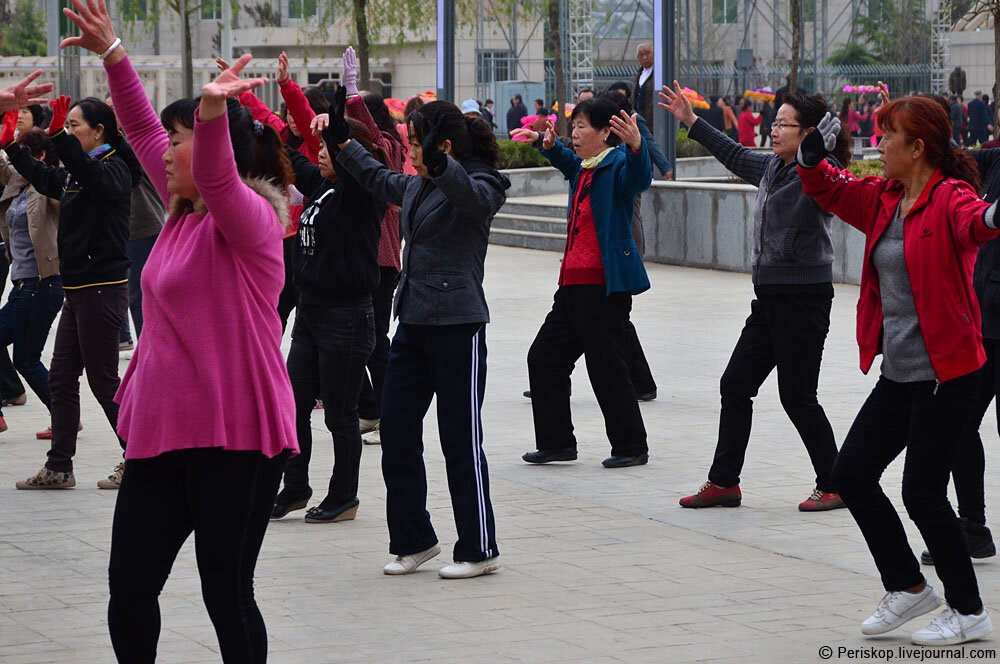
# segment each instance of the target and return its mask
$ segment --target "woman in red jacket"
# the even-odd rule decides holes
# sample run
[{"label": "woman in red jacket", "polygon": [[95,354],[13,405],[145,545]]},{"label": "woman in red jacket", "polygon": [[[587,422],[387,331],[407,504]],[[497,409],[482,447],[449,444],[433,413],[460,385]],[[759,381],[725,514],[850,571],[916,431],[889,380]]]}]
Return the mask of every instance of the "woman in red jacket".
[{"label": "woman in red jacket", "polygon": [[762,116],[754,117],[751,108],[751,102],[745,99],[742,104],[741,112],[738,118],[738,125],[739,141],[741,145],[748,147],[756,147],[756,133],[755,128],[762,123]]},{"label": "woman in red jacket", "polygon": [[963,151],[950,148],[950,120],[939,103],[913,96],[886,105],[877,116],[885,135],[878,148],[886,176],[859,179],[824,162],[839,130],[839,120],[830,114],[803,142],[798,153],[799,172],[806,194],[866,235],[857,324],[862,370],[868,372],[877,353],[883,354],[879,380],[855,420],[833,466],[833,480],[866,539],[887,592],[861,630],[866,635],[882,634],[938,607],[940,598],[922,575],[898,515],[878,483],[884,469],[905,449],[902,493],[905,508],[923,536],[944,586],[947,606],[927,627],[912,634],[914,644],[946,646],[980,638],[994,631],[979,595],[976,577],[958,521],[946,496],[949,475],[964,426],[972,411],[977,387],[976,373],[985,360],[980,329],[980,312],[971,282],[978,247],[998,235],[993,216],[996,209],[978,198],[980,181],[974,160]]}]

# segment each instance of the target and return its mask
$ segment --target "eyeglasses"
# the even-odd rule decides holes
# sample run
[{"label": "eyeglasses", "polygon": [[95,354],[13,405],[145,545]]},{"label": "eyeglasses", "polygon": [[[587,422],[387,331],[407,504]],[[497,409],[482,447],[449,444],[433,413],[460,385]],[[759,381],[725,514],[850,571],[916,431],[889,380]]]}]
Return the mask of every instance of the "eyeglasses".
[{"label": "eyeglasses", "polygon": [[802,127],[802,124],[782,123],[777,123],[773,125],[773,128],[779,131],[783,131],[788,128],[797,127]]}]

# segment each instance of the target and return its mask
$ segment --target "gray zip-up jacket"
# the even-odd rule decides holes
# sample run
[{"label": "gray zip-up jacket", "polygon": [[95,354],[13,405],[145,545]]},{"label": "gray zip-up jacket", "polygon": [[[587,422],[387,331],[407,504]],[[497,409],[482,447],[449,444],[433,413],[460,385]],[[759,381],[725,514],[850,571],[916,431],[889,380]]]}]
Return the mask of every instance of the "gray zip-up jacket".
[{"label": "gray zip-up jacket", "polygon": [[467,160],[460,164],[448,156],[445,171],[440,176],[427,180],[419,176],[396,173],[376,160],[354,140],[336,155],[337,162],[349,171],[375,198],[401,207],[400,232],[403,238],[402,269],[394,303],[394,313],[401,323],[417,325],[451,325],[489,322],[489,313],[483,288],[484,266],[492,219],[505,201],[510,182],[503,174],[477,160]]},{"label": "gray zip-up jacket", "polygon": [[[787,164],[777,155],[757,153],[739,144],[714,128],[700,117],[689,130],[689,137],[703,145],[729,170],[748,183],[759,188],[755,204],[752,255],[752,280],[755,285],[800,285],[832,282],[833,249],[831,235],[832,215],[824,212],[814,200],[805,194],[794,162]],[[841,168],[836,159],[831,156],[827,160]]]}]

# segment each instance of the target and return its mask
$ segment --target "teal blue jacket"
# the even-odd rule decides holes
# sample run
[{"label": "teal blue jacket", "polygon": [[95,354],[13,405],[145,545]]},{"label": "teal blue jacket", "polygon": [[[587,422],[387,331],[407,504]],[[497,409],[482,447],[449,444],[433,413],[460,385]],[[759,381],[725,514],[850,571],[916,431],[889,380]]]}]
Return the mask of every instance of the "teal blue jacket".
[{"label": "teal blue jacket", "polygon": [[[652,172],[647,143],[643,140],[639,152],[634,154],[625,146],[612,150],[595,169],[591,186],[590,199],[605,276],[607,294],[622,292],[638,294],[651,288],[648,277],[631,231],[635,197],[651,186]],[[566,177],[570,184],[570,202],[574,201],[574,196],[582,161],[574,152],[564,146],[557,140],[551,150],[541,150],[542,154]]]}]

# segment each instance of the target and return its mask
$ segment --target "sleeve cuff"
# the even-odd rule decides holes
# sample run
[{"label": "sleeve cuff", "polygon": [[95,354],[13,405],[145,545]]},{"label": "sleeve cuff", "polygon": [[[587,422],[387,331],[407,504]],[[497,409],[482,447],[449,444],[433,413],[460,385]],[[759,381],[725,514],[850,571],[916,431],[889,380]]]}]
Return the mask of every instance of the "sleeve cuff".
[{"label": "sleeve cuff", "polygon": [[995,218],[997,203],[993,202],[983,213],[983,220],[985,225],[992,230],[998,230],[997,221]]}]

